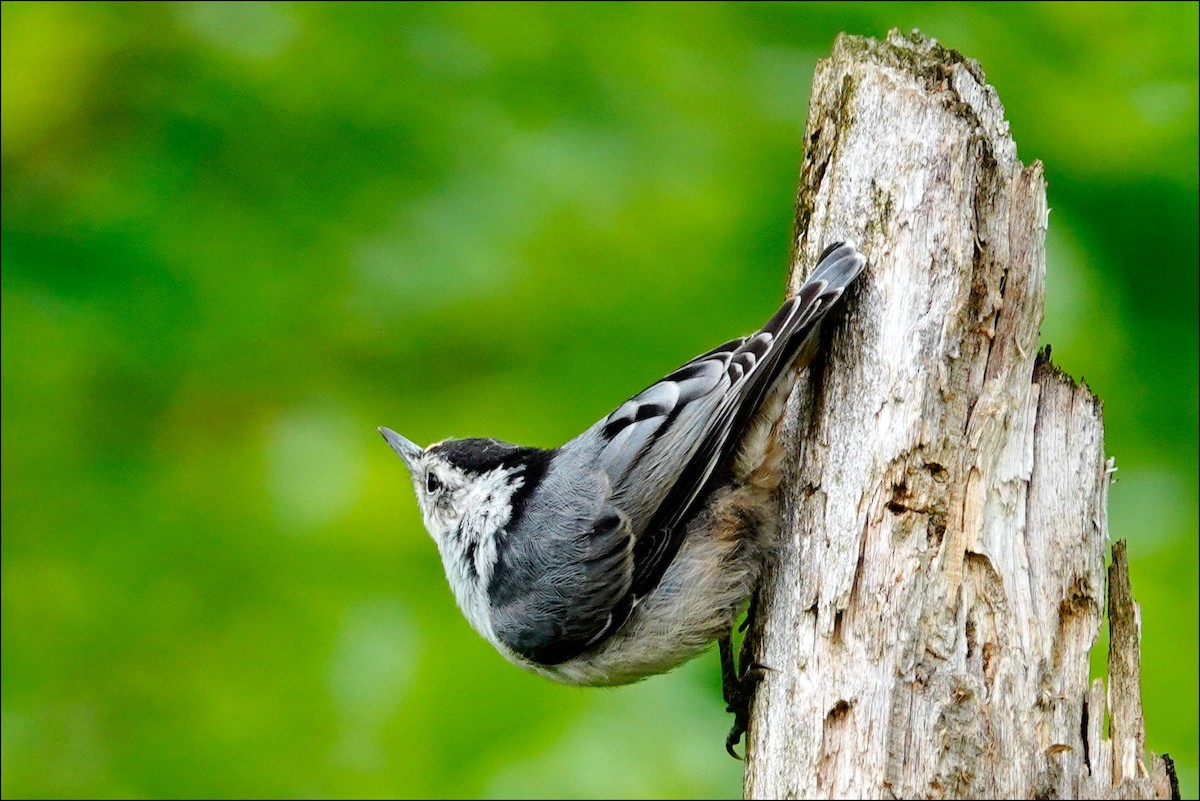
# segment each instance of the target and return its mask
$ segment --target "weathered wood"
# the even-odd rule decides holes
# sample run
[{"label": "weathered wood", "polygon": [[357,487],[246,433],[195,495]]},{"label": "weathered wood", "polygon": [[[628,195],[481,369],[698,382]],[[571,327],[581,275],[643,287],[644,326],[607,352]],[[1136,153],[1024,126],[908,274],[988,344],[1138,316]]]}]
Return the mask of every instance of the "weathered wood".
[{"label": "weathered wood", "polygon": [[[757,692],[747,745],[746,797],[1161,797],[1167,776],[1161,759],[1144,757],[1135,614],[1122,553],[1114,562],[1111,699],[1089,679],[1089,656],[1104,615],[1109,466],[1104,457],[1100,402],[1036,353],[1043,303],[1047,214],[1042,166],[1020,163],[998,98],[977,64],[924,38],[892,32],[885,43],[842,35],[814,78],[797,212],[793,289],[825,243],[850,237],[870,259],[867,271],[826,325],[826,348],[790,405],[787,431],[794,457],[785,481],[781,556],[763,584],[752,642],[758,660],[772,668]],[[1112,710],[1111,740],[1102,739],[1106,707]]]}]

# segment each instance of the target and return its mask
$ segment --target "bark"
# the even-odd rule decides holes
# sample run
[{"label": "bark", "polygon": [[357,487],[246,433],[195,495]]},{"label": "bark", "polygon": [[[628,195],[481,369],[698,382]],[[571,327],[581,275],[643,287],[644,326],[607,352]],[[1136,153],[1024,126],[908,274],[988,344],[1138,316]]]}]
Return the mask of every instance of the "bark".
[{"label": "bark", "polygon": [[977,64],[916,34],[907,38],[893,31],[885,42],[842,36],[815,75],[798,200],[792,290],[827,242],[850,237],[869,258],[869,267],[825,325],[822,353],[791,400],[786,432],[794,458],[784,483],[783,541],[779,558],[761,588],[751,646],[759,662],[771,667],[756,694],[747,746],[746,797],[1065,798],[1170,797],[1166,762],[1145,752],[1138,663],[1139,632],[1122,545],[1117,543],[1108,584],[1112,639],[1108,698],[1102,680],[1089,681],[1089,653],[1097,638],[1105,605],[1106,496],[1112,467],[1104,455],[1100,401],[1036,352],[1043,305],[1047,211],[1042,165],[1020,163],[998,98]]}]

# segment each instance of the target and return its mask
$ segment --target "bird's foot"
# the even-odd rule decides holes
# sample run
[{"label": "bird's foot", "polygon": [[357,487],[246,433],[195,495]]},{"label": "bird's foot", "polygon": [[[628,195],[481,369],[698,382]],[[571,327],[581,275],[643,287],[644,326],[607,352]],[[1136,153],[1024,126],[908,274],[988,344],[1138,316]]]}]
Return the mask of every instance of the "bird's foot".
[{"label": "bird's foot", "polygon": [[719,638],[722,671],[723,696],[727,705],[726,710],[734,715],[734,721],[726,740],[726,751],[736,759],[743,759],[734,749],[748,729],[751,699],[759,682],[771,668],[753,661],[746,662],[744,649],[742,671],[738,671],[734,663],[732,637],[728,634]]}]

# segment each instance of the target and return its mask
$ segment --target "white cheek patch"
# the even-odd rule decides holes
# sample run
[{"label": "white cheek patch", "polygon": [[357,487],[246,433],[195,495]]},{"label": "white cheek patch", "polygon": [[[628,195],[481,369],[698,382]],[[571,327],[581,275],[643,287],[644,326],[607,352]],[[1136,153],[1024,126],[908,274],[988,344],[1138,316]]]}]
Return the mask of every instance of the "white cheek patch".
[{"label": "white cheek patch", "polygon": [[503,528],[511,518],[513,494],[525,483],[518,468],[499,468],[478,476],[469,475],[451,465],[441,463],[433,467],[446,488],[431,496],[419,492],[425,525],[440,547],[460,550],[460,557],[471,562],[476,576],[485,581],[490,579],[496,553],[496,540],[494,533]]},{"label": "white cheek patch", "polygon": [[498,534],[510,522],[514,492],[525,483],[517,468],[499,468],[482,475],[469,476],[451,465],[437,464],[437,474],[443,481],[445,489],[431,497],[424,497],[422,503],[426,524],[438,547],[448,581],[458,603],[471,625],[489,641],[496,642],[491,626],[487,592],[496,561]]},{"label": "white cheek patch", "polygon": [[[464,510],[468,508],[460,499],[461,488],[469,484],[468,478],[461,470],[440,460],[435,460],[430,464],[423,464],[421,474],[413,478],[426,527],[435,540],[440,546],[458,526]],[[431,470],[443,486],[436,492],[431,494],[425,491],[425,477]]]},{"label": "white cheek patch", "polygon": [[496,556],[496,537],[491,535],[506,525],[512,517],[512,497],[525,482],[516,469],[499,468],[477,478],[463,493],[458,503],[463,511],[460,529],[469,542],[475,546],[474,551],[475,573],[485,582],[490,579]]}]

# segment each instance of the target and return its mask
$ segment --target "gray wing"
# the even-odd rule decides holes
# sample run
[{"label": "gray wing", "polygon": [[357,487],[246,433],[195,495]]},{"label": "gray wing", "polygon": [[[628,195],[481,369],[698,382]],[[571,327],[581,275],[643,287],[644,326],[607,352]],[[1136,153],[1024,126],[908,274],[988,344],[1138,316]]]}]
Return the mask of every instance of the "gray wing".
[{"label": "gray wing", "polygon": [[[743,432],[777,378],[811,336],[819,320],[865,266],[865,258],[850,245],[837,242],[824,252],[812,276],[757,333],[726,343],[694,359],[622,404],[612,413],[556,453],[554,472],[541,482],[543,509],[529,511],[520,538],[503,542],[490,588],[493,626],[499,639],[515,651],[539,664],[557,664],[580,654],[620,627],[639,598],[654,589],[677,551],[688,520],[707,496],[707,486],[729,462]],[[598,501],[591,509],[572,508],[584,498]]]},{"label": "gray wing", "polygon": [[811,277],[756,334],[727,343],[691,361],[620,406],[603,422],[602,435],[608,439],[599,461],[614,483],[613,504],[644,525],[633,524],[635,538],[631,592],[635,598],[654,589],[677,550],[687,522],[707,495],[707,486],[729,462],[745,430],[773,384],[814,332],[819,321],[864,267],[867,260],[851,245],[838,242],[825,250]]},{"label": "gray wing", "polygon": [[535,538],[503,541],[488,590],[493,630],[499,640],[521,656],[543,665],[554,665],[570,659],[598,642],[625,621],[634,600],[629,591],[632,578],[632,539],[627,519],[606,503],[593,516],[593,522],[574,521],[575,531],[538,530]]}]

